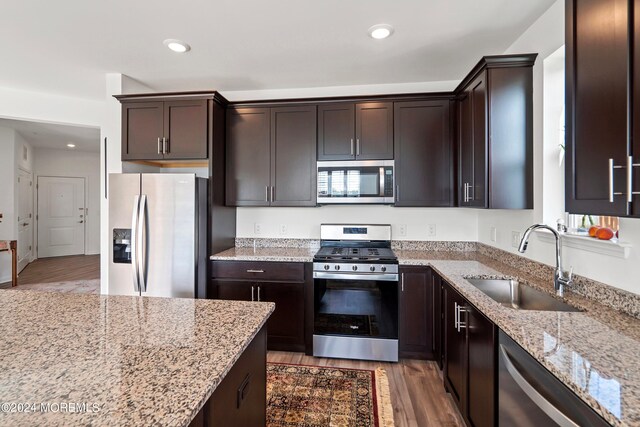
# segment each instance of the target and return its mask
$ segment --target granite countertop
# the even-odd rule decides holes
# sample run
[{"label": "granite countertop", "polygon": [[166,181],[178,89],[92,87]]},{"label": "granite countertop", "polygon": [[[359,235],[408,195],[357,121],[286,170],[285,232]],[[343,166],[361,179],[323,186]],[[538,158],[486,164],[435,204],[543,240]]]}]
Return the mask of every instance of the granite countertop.
[{"label": "granite countertop", "polygon": [[[428,251],[395,249],[400,265],[431,266],[471,303],[475,306],[587,403],[606,420],[613,425],[640,426],[640,325],[640,320],[569,291],[565,293],[564,301],[585,311],[571,312],[517,311],[501,305],[483,293],[465,279],[474,277],[489,278],[515,278],[538,289],[553,293],[552,281],[545,281],[527,271],[508,265],[475,251]],[[311,262],[316,249],[311,248],[236,248],[215,255],[211,259],[226,260],[243,260]]]},{"label": "granite countertop", "polygon": [[211,256],[210,260],[243,261],[261,261],[284,262],[312,262],[315,254],[319,248],[281,247],[258,247],[254,249],[253,247],[234,247]]},{"label": "granite countertop", "polygon": [[[0,404],[4,404],[0,413],[0,425],[24,426],[45,425],[98,425],[121,426],[152,425],[187,426],[211,395],[274,310],[274,303],[70,294],[12,290],[2,290],[0,297]],[[48,413],[42,411],[50,404]]]}]

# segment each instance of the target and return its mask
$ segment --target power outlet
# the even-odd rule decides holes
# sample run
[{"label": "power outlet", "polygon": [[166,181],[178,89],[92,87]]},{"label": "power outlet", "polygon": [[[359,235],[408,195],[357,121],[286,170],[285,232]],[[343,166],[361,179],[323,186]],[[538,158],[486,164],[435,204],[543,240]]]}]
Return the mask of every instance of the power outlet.
[{"label": "power outlet", "polygon": [[288,231],[288,228],[286,224],[281,224],[279,228],[279,231],[280,235],[286,235]]},{"label": "power outlet", "polygon": [[520,240],[521,240],[520,236],[520,232],[516,231],[512,231],[512,243],[511,241],[512,247],[517,248],[519,247]]},{"label": "power outlet", "polygon": [[428,224],[427,227],[427,236],[430,237],[436,237],[437,232],[436,225],[437,224]]},{"label": "power outlet", "polygon": [[492,242],[496,242],[497,240],[497,231],[496,227],[491,227],[490,230],[490,239]]},{"label": "power outlet", "polygon": [[404,237],[408,236],[407,235],[407,225],[405,224],[401,224],[398,226],[398,230],[399,236]]},{"label": "power outlet", "polygon": [[254,234],[256,235],[260,235],[262,232],[262,224],[260,223],[254,223]]}]

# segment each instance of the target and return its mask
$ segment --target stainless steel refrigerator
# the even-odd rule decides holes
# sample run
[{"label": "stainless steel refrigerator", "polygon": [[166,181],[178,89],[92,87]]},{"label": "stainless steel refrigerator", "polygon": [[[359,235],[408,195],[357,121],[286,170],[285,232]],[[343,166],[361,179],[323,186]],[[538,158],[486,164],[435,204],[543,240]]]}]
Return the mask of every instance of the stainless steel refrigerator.
[{"label": "stainless steel refrigerator", "polygon": [[136,173],[132,174],[110,174],[109,185],[109,229],[111,234],[108,294],[131,295],[195,298],[206,289],[207,189],[207,180],[191,174],[169,174]]}]

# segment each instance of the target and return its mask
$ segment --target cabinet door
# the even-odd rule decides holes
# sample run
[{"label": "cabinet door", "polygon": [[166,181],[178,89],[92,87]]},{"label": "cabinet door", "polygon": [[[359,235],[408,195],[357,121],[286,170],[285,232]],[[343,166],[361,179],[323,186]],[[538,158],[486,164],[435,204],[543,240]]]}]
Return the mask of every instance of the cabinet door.
[{"label": "cabinet door", "polygon": [[227,161],[226,184],[226,204],[232,206],[269,206],[270,168],[270,110],[266,108],[239,108],[227,110]]},{"label": "cabinet door", "polygon": [[467,370],[465,361],[466,355],[466,333],[464,328],[459,330],[456,326],[456,306],[464,305],[464,299],[456,292],[447,285],[444,287],[445,293],[445,323],[444,327],[445,339],[445,358],[444,373],[445,383],[461,412],[465,413],[464,408],[466,404],[466,400],[465,396],[466,390],[466,374]]},{"label": "cabinet door", "polygon": [[399,350],[402,357],[409,357],[423,359],[433,359],[433,289],[430,270],[419,268],[402,268],[399,294]]},{"label": "cabinet door", "polygon": [[598,0],[568,0],[566,15],[566,148],[565,171],[566,179],[565,202],[567,212],[579,214],[627,215],[626,169],[614,169],[614,192],[622,194],[615,195],[613,204],[609,200],[609,159],[613,159],[615,166],[626,166],[627,152],[627,105],[629,57],[628,44],[628,0],[613,0],[605,2]]},{"label": "cabinet door", "polygon": [[304,107],[287,107],[271,109],[271,164],[272,206],[316,206],[316,178],[317,174],[316,163],[316,106],[306,106]]},{"label": "cabinet door", "polygon": [[450,129],[451,125],[449,100],[438,100],[436,101],[398,102],[394,103],[394,130],[395,176],[397,188],[395,206],[413,206],[417,207],[448,206],[453,205],[453,147]]},{"label": "cabinet door", "polygon": [[[634,0],[634,18],[633,16],[634,33],[633,70],[634,70],[632,87],[633,87],[632,99],[633,105],[632,136],[633,145],[632,146],[633,164],[640,164],[640,39],[640,0]],[[636,165],[633,169],[633,178],[632,188],[634,192],[640,192],[640,167]],[[633,194],[632,215],[636,217],[640,217],[640,194]]]},{"label": "cabinet door", "polygon": [[267,327],[269,339],[268,344],[270,350],[305,351],[304,332],[304,283],[263,283],[255,283],[259,291],[259,301],[275,302],[276,306],[275,310],[267,322]]},{"label": "cabinet door", "polygon": [[393,103],[389,102],[369,102],[356,104],[356,114],[355,118],[356,130],[356,158],[359,160],[380,160],[393,159]]},{"label": "cabinet door", "polygon": [[207,159],[207,122],[207,100],[189,100],[187,101],[165,101],[164,106],[164,135],[166,142],[165,159]]},{"label": "cabinet door", "polygon": [[236,281],[213,280],[212,283],[213,290],[212,294],[214,299],[247,301],[252,301],[255,297],[255,295],[252,300],[252,294],[255,294],[255,287],[252,293],[253,282]]},{"label": "cabinet door", "polygon": [[318,106],[318,160],[350,160],[355,158],[355,108],[353,103],[338,103],[334,104],[326,104]]},{"label": "cabinet door", "polygon": [[458,138],[459,172],[458,195],[458,201],[460,206],[470,206],[471,203],[469,197],[471,190],[469,189],[473,184],[473,147],[472,96],[470,91],[466,89],[458,103]]},{"label": "cabinet door", "polygon": [[162,159],[163,155],[161,151],[160,142],[164,133],[163,122],[164,118],[163,113],[163,102],[160,101],[156,102],[131,102],[122,104],[122,151],[121,156],[122,160],[155,160]]},{"label": "cabinet door", "polygon": [[470,205],[476,207],[486,207],[487,195],[487,144],[488,140],[487,113],[486,73],[482,73],[470,86],[471,98],[472,131],[473,147],[473,182],[470,188]]},{"label": "cabinet door", "polygon": [[468,328],[468,382],[467,386],[468,394],[468,400],[467,417],[473,427],[494,427],[496,407],[495,367],[496,363],[495,353],[496,347],[496,330],[494,324],[472,306],[468,304],[465,308]]}]

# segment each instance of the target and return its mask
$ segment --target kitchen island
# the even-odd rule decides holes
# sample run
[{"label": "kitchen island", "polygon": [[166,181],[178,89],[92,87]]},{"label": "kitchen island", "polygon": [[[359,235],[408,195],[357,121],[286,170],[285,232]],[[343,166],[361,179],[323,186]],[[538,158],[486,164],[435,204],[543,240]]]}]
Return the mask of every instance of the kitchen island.
[{"label": "kitchen island", "polygon": [[0,293],[0,425],[24,426],[45,425],[98,425],[121,426],[154,425],[173,426],[202,425],[206,417],[221,421],[229,417],[264,417],[266,386],[266,340],[265,323],[275,308],[273,303],[71,294],[5,290]]}]

